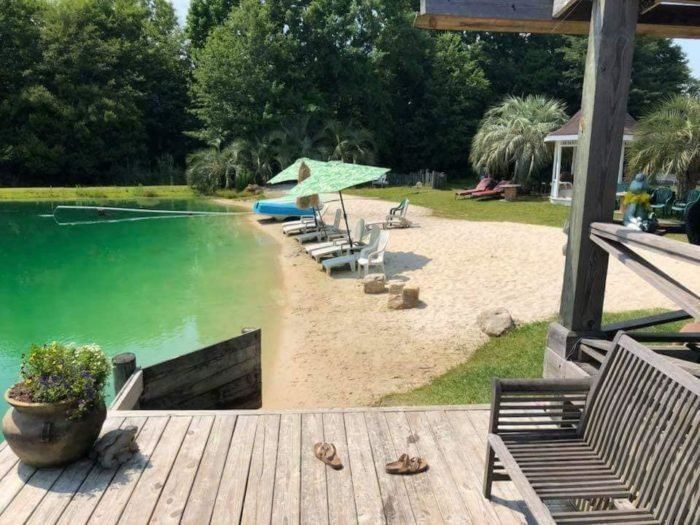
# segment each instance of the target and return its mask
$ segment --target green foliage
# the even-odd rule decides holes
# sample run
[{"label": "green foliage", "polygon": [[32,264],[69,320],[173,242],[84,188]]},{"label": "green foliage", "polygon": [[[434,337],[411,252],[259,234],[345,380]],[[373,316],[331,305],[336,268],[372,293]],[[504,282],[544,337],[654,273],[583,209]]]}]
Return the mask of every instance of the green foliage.
[{"label": "green foliage", "polygon": [[203,47],[209,35],[214,28],[222,24],[226,19],[231,11],[232,7],[239,4],[239,0],[192,0],[188,11],[186,27],[186,34],[190,41],[191,46],[196,49]]},{"label": "green foliage", "polygon": [[700,181],[700,99],[696,96],[677,96],[667,100],[640,120],[635,131],[635,138],[628,151],[628,160],[631,170],[640,171],[652,176],[660,174],[675,174],[678,179],[678,195],[685,195],[688,190],[694,188]]},{"label": "green foliage", "polygon": [[107,357],[97,345],[73,346],[54,342],[43,346],[32,345],[28,355],[23,356],[20,376],[24,387],[30,394],[34,402],[51,403],[66,401],[75,402],[75,407],[71,409],[71,418],[79,418],[89,410],[104,400],[104,387],[111,370],[111,365]]},{"label": "green foliage", "polygon": [[9,25],[11,35],[31,34],[30,43],[18,36],[3,45],[3,56],[19,55],[12,63],[2,65],[5,75],[15,80],[7,100],[14,106],[0,108],[16,125],[0,135],[0,175],[10,173],[24,184],[81,184],[110,180],[145,182],[157,158],[168,154],[182,160],[186,143],[182,132],[186,126],[188,62],[184,53],[183,38],[170,3],[165,0],[61,0],[37,4],[26,0],[0,0],[14,5],[11,18],[3,14],[3,25]]},{"label": "green foliage", "polygon": [[524,98],[509,96],[502,102],[487,111],[472,142],[470,159],[475,170],[480,171],[484,170],[501,178],[513,178],[522,184],[527,184],[529,180],[551,161],[552,153],[544,140],[548,133],[560,127],[567,119],[563,103],[540,96],[530,96]]}]

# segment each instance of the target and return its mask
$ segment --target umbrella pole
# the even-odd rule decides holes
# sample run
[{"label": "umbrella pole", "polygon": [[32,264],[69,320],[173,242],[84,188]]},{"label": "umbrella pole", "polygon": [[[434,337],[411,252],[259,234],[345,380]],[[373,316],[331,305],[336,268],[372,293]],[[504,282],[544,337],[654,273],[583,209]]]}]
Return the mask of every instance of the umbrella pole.
[{"label": "umbrella pole", "polygon": [[338,191],[339,195],[345,223],[346,225],[348,240],[348,245],[349,245],[351,249],[353,245],[353,242],[351,238],[351,232],[349,227],[347,215],[344,204],[342,193],[342,191]]}]

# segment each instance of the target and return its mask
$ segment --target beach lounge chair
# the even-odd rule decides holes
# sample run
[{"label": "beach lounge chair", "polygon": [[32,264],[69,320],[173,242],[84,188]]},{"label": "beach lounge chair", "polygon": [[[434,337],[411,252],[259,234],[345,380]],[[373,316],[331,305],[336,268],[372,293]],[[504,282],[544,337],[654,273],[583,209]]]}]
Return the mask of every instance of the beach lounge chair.
[{"label": "beach lounge chair", "polygon": [[384,261],[384,256],[388,243],[389,237],[389,233],[385,231],[382,231],[379,236],[376,246],[370,245],[361,251],[357,260],[357,264],[364,270],[365,277],[369,272],[369,268],[372,266],[379,266],[383,274],[385,272]]},{"label": "beach lounge chair", "polygon": [[700,199],[700,190],[694,189],[687,192],[685,200],[676,201],[672,206],[672,211],[678,214],[682,218],[684,217],[687,207],[695,202]]},{"label": "beach lounge chair", "polygon": [[320,241],[328,239],[332,235],[338,234],[340,231],[340,226],[342,215],[341,210],[337,209],[334,216],[334,220],[332,225],[321,223],[319,227],[298,235],[294,238],[300,243],[305,243],[313,240]]},{"label": "beach lounge chair", "polygon": [[652,210],[660,216],[668,215],[671,211],[671,207],[673,203],[674,193],[669,187],[658,187],[652,192],[650,207],[651,205]]},{"label": "beach lounge chair", "polygon": [[[347,266],[353,271],[357,271],[357,262],[360,257],[377,250],[381,235],[376,235],[375,239],[366,246],[358,253],[351,253],[325,260],[322,263],[324,270],[330,275],[333,269],[337,269]],[[378,233],[388,236],[388,232],[382,231]],[[379,231],[375,228],[374,230]]]},{"label": "beach lounge chair", "polygon": [[306,232],[310,229],[317,228],[322,221],[322,217],[325,210],[325,205],[321,212],[317,211],[314,217],[303,217],[298,220],[285,223],[282,230],[285,235],[294,235]]},{"label": "beach lounge chair", "polygon": [[[312,243],[305,246],[306,252],[312,255],[312,252],[321,249],[342,244],[346,244],[348,241],[347,233],[343,231],[336,234],[329,235],[329,240],[321,242]],[[360,219],[356,222],[352,232],[351,238],[355,241],[360,241],[366,232],[365,223],[364,219]]]},{"label": "beach lounge chair", "polygon": [[370,245],[376,244],[381,230],[377,227],[373,227],[367,231],[366,236],[351,245],[347,242],[343,243],[337,243],[336,245],[316,250],[311,253],[312,257],[319,263],[324,258],[338,256],[344,253],[348,255],[358,252]]},{"label": "beach lounge chair", "polygon": [[504,192],[503,186],[510,184],[512,181],[502,180],[492,189],[472,193],[469,197],[478,199],[485,198],[496,198],[502,196]]},{"label": "beach lounge chair", "polygon": [[459,189],[455,191],[455,199],[468,197],[474,193],[488,190],[494,185],[495,181],[490,177],[486,177],[481,179],[475,187],[471,189]]},{"label": "beach lounge chair", "polygon": [[386,218],[384,225],[385,228],[397,227],[402,228],[411,227],[411,222],[406,217],[409,205],[409,199],[404,199],[399,206],[392,208]]}]

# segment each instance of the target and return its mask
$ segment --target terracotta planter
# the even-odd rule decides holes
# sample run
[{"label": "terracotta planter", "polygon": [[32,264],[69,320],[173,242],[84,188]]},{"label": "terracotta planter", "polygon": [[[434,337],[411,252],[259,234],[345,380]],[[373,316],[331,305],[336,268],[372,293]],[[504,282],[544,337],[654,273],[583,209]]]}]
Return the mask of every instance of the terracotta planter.
[{"label": "terracotta planter", "polygon": [[23,463],[36,467],[53,467],[67,464],[86,456],[99,435],[106,416],[106,408],[103,402],[84,415],[80,420],[69,420],[65,412],[72,407],[73,402],[47,403],[28,403],[9,398],[9,389],[5,394],[5,399],[11,406],[3,418],[2,429],[5,439],[10,447]]}]

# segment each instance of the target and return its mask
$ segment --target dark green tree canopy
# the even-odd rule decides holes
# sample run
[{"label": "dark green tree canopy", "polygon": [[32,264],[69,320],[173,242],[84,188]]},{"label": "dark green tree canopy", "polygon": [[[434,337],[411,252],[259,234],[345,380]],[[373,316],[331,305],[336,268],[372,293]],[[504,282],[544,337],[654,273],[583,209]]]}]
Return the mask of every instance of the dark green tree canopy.
[{"label": "dark green tree canopy", "polygon": [[239,0],[192,0],[188,12],[186,26],[186,34],[193,48],[198,49],[203,46],[212,30],[218,26],[223,24],[231,11],[232,7],[239,4]]}]

